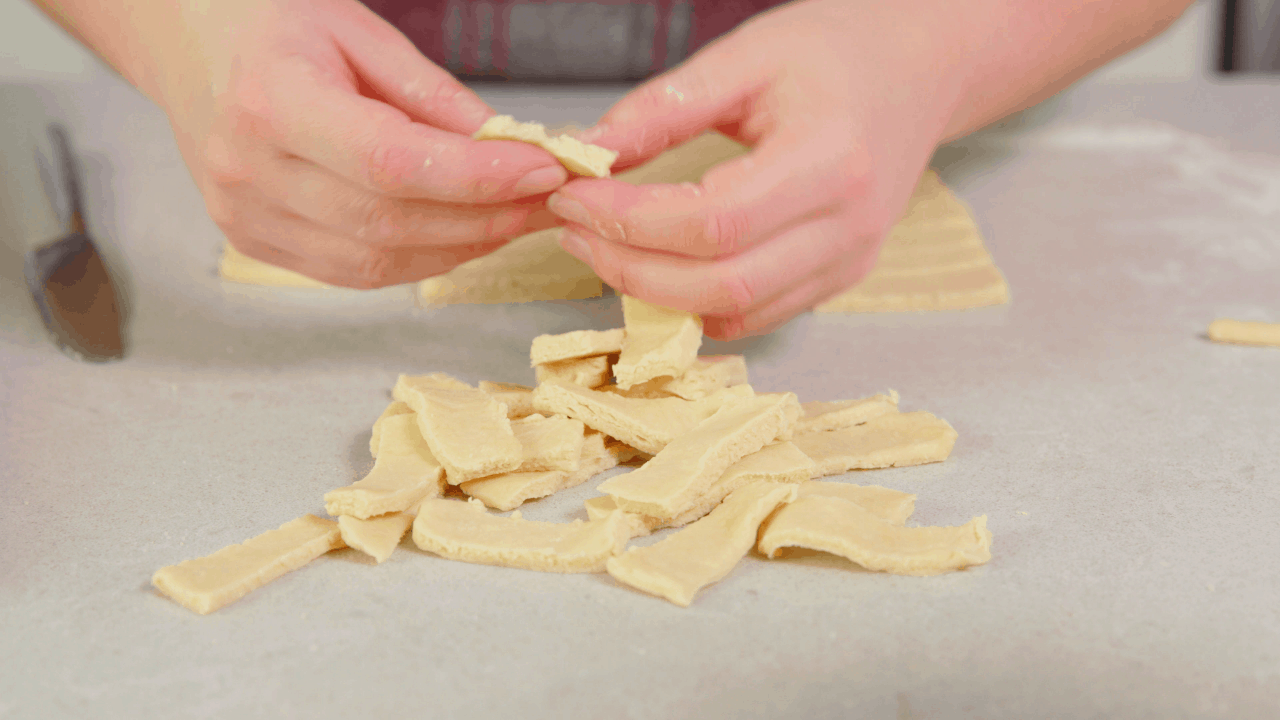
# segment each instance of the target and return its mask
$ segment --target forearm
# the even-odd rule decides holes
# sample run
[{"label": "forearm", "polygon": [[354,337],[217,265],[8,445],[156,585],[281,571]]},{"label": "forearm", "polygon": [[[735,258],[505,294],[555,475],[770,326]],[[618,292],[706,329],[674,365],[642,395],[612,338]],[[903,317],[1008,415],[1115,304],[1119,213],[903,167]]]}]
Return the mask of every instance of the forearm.
[{"label": "forearm", "polygon": [[945,2],[946,12],[952,16],[943,31],[958,39],[949,58],[963,88],[946,129],[947,140],[963,136],[1012,113],[1046,99],[1098,67],[1136,47],[1163,31],[1191,4],[1193,0],[1057,0],[1036,2],[1028,0],[984,0],[970,3]]}]

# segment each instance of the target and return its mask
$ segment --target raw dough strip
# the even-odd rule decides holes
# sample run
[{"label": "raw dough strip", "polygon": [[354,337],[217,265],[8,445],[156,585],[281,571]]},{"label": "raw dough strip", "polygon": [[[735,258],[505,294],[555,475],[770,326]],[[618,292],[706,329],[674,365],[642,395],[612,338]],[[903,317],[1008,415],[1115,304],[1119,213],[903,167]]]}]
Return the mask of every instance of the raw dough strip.
[{"label": "raw dough strip", "polygon": [[608,559],[606,567],[610,575],[620,582],[661,597],[686,608],[699,590],[726,577],[755,543],[759,526],[780,505],[796,498],[796,486],[770,483],[754,483],[733,492],[710,514],[655,544],[641,548],[630,548],[622,555]]},{"label": "raw dough strip", "polygon": [[426,497],[438,496],[444,488],[443,467],[435,458],[421,435],[416,418],[412,413],[387,417],[381,424],[379,452],[373,468],[364,478],[351,485],[331,491],[324,496],[326,511],[332,516],[348,515],[363,519],[409,509]]},{"label": "raw dough strip", "polygon": [[346,515],[339,516],[337,520],[343,542],[348,546],[373,557],[379,565],[389,558],[413,522],[414,512],[396,512],[366,519],[361,519]]},{"label": "raw dough strip", "polygon": [[518,512],[506,517],[489,514],[479,501],[458,502],[454,500],[434,499],[424,502],[413,525],[413,539],[419,548],[453,560],[550,572],[603,572],[608,558],[620,552],[632,535],[633,528],[622,513],[616,513],[602,520],[564,524],[529,521],[520,518]]},{"label": "raw dough strip", "polygon": [[1208,335],[1210,339],[1217,342],[1261,346],[1273,346],[1280,347],[1280,323],[1252,322],[1221,318],[1213,321],[1208,328]]},{"label": "raw dough strip", "polygon": [[803,414],[797,423],[795,430],[797,434],[835,430],[862,424],[877,417],[898,412],[899,394],[891,389],[888,395],[878,394],[864,399],[826,402],[822,401],[814,401],[802,403]]},{"label": "raw dough strip", "polygon": [[292,287],[312,289],[330,289],[334,287],[296,272],[254,259],[241,253],[227,242],[223,247],[218,266],[219,278],[225,281],[253,285],[277,287]]},{"label": "raw dough strip", "polygon": [[595,388],[608,383],[612,376],[612,366],[617,356],[601,356],[571,359],[541,364],[534,366],[536,379],[539,384],[552,379],[557,379],[588,388]]},{"label": "raw dough strip", "polygon": [[477,384],[479,389],[488,393],[501,403],[506,405],[508,418],[514,420],[534,414],[532,398],[533,388],[528,386],[508,383],[482,381]]},{"label": "raw dough strip", "polygon": [[[701,518],[718,506],[730,493],[755,482],[794,484],[805,483],[812,475],[815,463],[790,442],[781,442],[768,445],[732,464],[715,483],[687,509],[668,520],[632,513],[647,533],[670,527],[681,527]],[[606,495],[588,499],[584,503],[589,519],[599,519],[618,508],[612,497]]]},{"label": "raw dough strip", "polygon": [[662,377],[656,378],[632,389],[644,387],[651,391],[670,394],[689,400],[700,399],[717,390],[729,387],[748,383],[748,375],[744,357],[737,355],[727,356],[705,356],[697,358],[692,366],[678,377]]},{"label": "raw dough strip", "polygon": [[905,527],[887,522],[859,504],[834,496],[811,495],[797,499],[777,512],[760,531],[759,552],[773,559],[783,547],[800,547],[840,555],[869,570],[894,574],[924,576],[957,570],[989,562],[992,536],[986,525],[986,516],[979,516],[959,527]]},{"label": "raw dough strip", "polygon": [[815,478],[843,473],[851,470],[909,466],[943,461],[950,455],[958,435],[946,421],[922,411],[908,413],[897,413],[879,416],[861,425],[834,431],[796,435],[792,441],[816,463]]},{"label": "raw dough strip", "polygon": [[511,422],[512,429],[522,448],[522,461],[516,472],[557,471],[569,472],[578,469],[583,447],[585,427],[581,421],[562,416],[546,417],[536,413],[525,418]]},{"label": "raw dough strip", "polygon": [[153,575],[152,584],[161,592],[180,604],[200,614],[207,614],[243,597],[255,589],[343,545],[337,523],[310,515],[305,515],[242,543],[225,547],[210,555],[161,568]]},{"label": "raw dough strip", "polygon": [[399,401],[392,401],[377,419],[371,428],[370,449],[371,455],[376,459],[381,437],[381,427],[384,420],[389,417],[397,415],[410,414],[414,411],[406,404]]},{"label": "raw dough strip", "polygon": [[797,498],[816,496],[834,497],[858,504],[877,517],[893,525],[903,525],[913,512],[916,498],[914,494],[894,490],[875,485],[857,485],[840,482],[807,481],[798,485]]},{"label": "raw dough strip", "polygon": [[548,334],[535,337],[531,345],[530,355],[532,366],[572,359],[620,353],[626,332],[622,327],[603,331],[583,330],[553,335]]},{"label": "raw dough strip", "polygon": [[728,402],[755,396],[751,386],[743,385],[715,392],[700,400],[688,401],[678,398],[644,399],[629,398],[609,392],[596,391],[559,380],[550,380],[539,385],[533,393],[534,406],[540,413],[561,414],[581,420],[586,426],[608,435],[649,454],[656,454],[676,437],[690,430],[713,414]]},{"label": "raw dough strip", "polygon": [[675,439],[643,466],[627,474],[610,479],[599,486],[601,492],[611,495],[620,509],[663,519],[672,519],[692,506],[730,466],[789,431],[798,413],[798,402],[793,394],[788,393],[776,396],[760,396],[729,404],[687,433]]},{"label": "raw dough strip", "polygon": [[635,457],[637,450],[597,432],[589,431],[583,440],[581,459],[578,469],[570,472],[517,472],[469,481],[459,486],[463,492],[482,501],[486,506],[499,511],[514,510],[526,501],[543,497],[578,485],[603,472]]},{"label": "raw dough strip", "polygon": [[550,153],[569,170],[578,174],[593,177],[609,177],[611,164],[617,159],[618,153],[599,146],[584,143],[568,135],[549,136],[544,125],[532,122],[520,122],[508,115],[498,115],[488,119],[472,137],[477,140],[514,140],[539,146]]},{"label": "raw dough strip", "polygon": [[445,468],[447,482],[456,485],[467,480],[517,470],[523,459],[521,447],[512,430],[506,407],[483,391],[469,387],[451,388],[402,376],[393,393],[394,397],[413,408],[423,437],[433,454]]},{"label": "raw dough strip", "polygon": [[618,386],[624,390],[659,376],[677,377],[693,365],[697,358],[697,351],[701,344],[703,324],[701,318],[690,313],[655,305],[624,295],[622,300],[626,333],[620,357],[614,368]]}]

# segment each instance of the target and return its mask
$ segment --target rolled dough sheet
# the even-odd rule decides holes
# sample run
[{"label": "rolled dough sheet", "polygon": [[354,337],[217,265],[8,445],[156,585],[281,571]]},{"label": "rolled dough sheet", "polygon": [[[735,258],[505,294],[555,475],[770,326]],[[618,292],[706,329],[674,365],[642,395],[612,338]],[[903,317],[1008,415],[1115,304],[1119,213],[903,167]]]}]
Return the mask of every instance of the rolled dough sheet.
[{"label": "rolled dough sheet", "polygon": [[725,161],[748,154],[748,148],[718,132],[710,131],[687,141],[677,147],[667,150],[643,165],[617,174],[616,179],[633,184],[673,184],[689,182],[699,182],[708,170]]},{"label": "rolled dough sheet", "polygon": [[153,576],[152,583],[160,592],[197,613],[207,614],[243,597],[253,590],[292,570],[296,570],[322,554],[343,546],[338,523],[311,515],[305,515],[239,544],[228,546],[210,555],[159,569]]},{"label": "rolled dough sheet", "polygon": [[617,356],[601,356],[578,358],[546,363],[534,366],[536,380],[539,384],[551,379],[557,379],[588,388],[595,388],[608,383],[612,376],[613,361]]},{"label": "rolled dough sheet", "polygon": [[697,315],[651,304],[625,295],[622,300],[626,333],[619,359],[614,368],[618,386],[624,390],[659,376],[679,376],[694,364],[702,339],[702,320]]},{"label": "rolled dough sheet", "polygon": [[622,327],[603,331],[583,330],[559,334],[547,334],[538,336],[532,341],[530,353],[532,367],[542,364],[566,360],[620,353],[625,335],[625,331]]},{"label": "rolled dough sheet", "polygon": [[339,516],[337,520],[343,542],[348,546],[373,557],[379,565],[389,558],[413,522],[414,516],[411,512],[398,512],[365,519],[361,519],[346,515]]},{"label": "rolled dough sheet", "polygon": [[486,381],[482,381],[477,384],[479,389],[488,393],[501,403],[506,404],[508,418],[513,420],[529,416],[535,412],[532,399],[533,387],[516,384]]},{"label": "rolled dough sheet", "polygon": [[1217,342],[1261,346],[1273,346],[1280,347],[1280,323],[1251,322],[1228,319],[1215,319],[1208,328],[1208,335],[1210,339]]},{"label": "rolled dough sheet", "polygon": [[902,575],[933,575],[983,564],[990,560],[991,533],[986,526],[986,515],[976,517],[964,525],[956,527],[906,527],[889,523],[857,503],[829,495],[810,495],[798,499],[782,508],[761,528],[758,550],[772,559],[782,547],[800,547],[840,555],[869,570]]},{"label": "rolled dough sheet", "polygon": [[834,497],[856,503],[879,518],[891,524],[903,525],[913,512],[916,496],[912,494],[894,490],[875,485],[857,485],[840,482],[827,482],[810,480],[799,484],[796,497],[808,497],[813,496]]},{"label": "rolled dough sheet", "polygon": [[[598,490],[612,496],[620,509],[663,519],[671,519],[688,509],[735,463],[789,431],[798,413],[798,402],[792,393],[777,396],[759,396],[726,405],[705,421],[675,439],[640,468],[602,483]],[[796,406],[794,412],[787,405]]]},{"label": "rolled dough sheet", "polygon": [[943,461],[950,455],[958,435],[947,422],[924,411],[883,415],[857,426],[831,431],[796,435],[792,440],[798,448],[816,462],[815,478],[843,473],[851,470],[909,466]]},{"label": "rolled dough sheet", "polygon": [[612,393],[592,390],[558,380],[548,380],[534,390],[534,406],[538,411],[549,415],[560,414],[582,420],[585,425],[649,454],[656,454],[676,437],[710,417],[726,403],[756,395],[749,385],[742,385],[718,391],[696,401],[688,401],[678,398],[643,399],[629,398]]},{"label": "rolled dough sheet", "polygon": [[641,548],[631,548],[621,555],[607,560],[607,570],[616,580],[646,592],[663,597],[686,608],[699,590],[726,577],[755,543],[759,526],[778,506],[796,498],[796,486],[770,483],[755,483],[732,492],[722,504],[705,517],[653,545]]},{"label": "rolled dough sheet", "polygon": [[559,244],[560,228],[551,228],[520,236],[491,254],[470,260],[447,273],[421,281],[417,288],[419,304],[424,307],[458,304],[490,304],[517,303],[563,299],[582,299],[598,297],[603,294],[603,283],[588,266],[563,250]]},{"label": "rolled dough sheet", "polygon": [[584,444],[585,426],[581,421],[562,416],[545,417],[536,413],[521,419],[511,421],[511,427],[522,449],[522,461],[517,470],[522,472],[539,471],[573,471],[578,468]]},{"label": "rolled dough sheet", "polygon": [[403,376],[393,391],[394,398],[406,403],[414,410],[422,435],[432,453],[445,469],[447,483],[456,485],[467,480],[516,470],[524,460],[521,447],[513,432],[506,407],[483,391],[467,387],[457,388],[446,387],[434,382],[424,382]]},{"label": "rolled dough sheet", "polygon": [[362,479],[351,485],[328,492],[324,496],[326,512],[334,516],[348,515],[364,519],[388,513],[405,511],[427,497],[437,496],[443,491],[444,471],[421,435],[416,417],[412,414],[401,414],[388,417],[381,422],[379,451],[373,469]]},{"label": "rolled dough sheet", "polygon": [[795,430],[797,434],[835,430],[861,424],[880,416],[898,412],[899,395],[896,391],[890,390],[888,395],[878,394],[864,399],[836,401],[814,401],[802,403],[803,414],[798,421]]},{"label": "rolled dough sheet", "polygon": [[542,571],[567,573],[604,571],[607,559],[620,552],[631,537],[633,528],[621,512],[601,520],[564,524],[528,521],[515,515],[504,517],[488,513],[478,501],[461,502],[454,500],[434,499],[423,503],[413,525],[413,539],[420,549],[454,560]]},{"label": "rolled dough sheet", "polygon": [[317,289],[331,288],[332,286],[304,275],[251,258],[241,253],[228,243],[224,243],[218,265],[219,277],[225,281],[252,285]]},{"label": "rolled dough sheet", "polygon": [[[688,508],[671,519],[667,520],[632,513],[647,532],[670,527],[681,527],[701,518],[718,506],[729,494],[746,485],[758,482],[793,484],[805,483],[813,474],[814,462],[790,442],[772,443],[732,464],[714,484]],[[584,503],[589,519],[601,518],[619,508],[611,496],[605,495],[588,499]]]},{"label": "rolled dough sheet", "polygon": [[549,136],[544,125],[532,122],[520,122],[507,115],[498,115],[488,119],[472,137],[478,140],[513,140],[536,145],[549,152],[569,170],[577,174],[593,177],[609,177],[611,167],[619,153],[597,146],[584,143],[569,135]]},{"label": "rolled dough sheet", "polygon": [[378,418],[373,425],[371,430],[370,447],[371,455],[376,459],[381,436],[381,424],[387,417],[413,413],[412,409],[406,404],[402,402],[393,400]]}]

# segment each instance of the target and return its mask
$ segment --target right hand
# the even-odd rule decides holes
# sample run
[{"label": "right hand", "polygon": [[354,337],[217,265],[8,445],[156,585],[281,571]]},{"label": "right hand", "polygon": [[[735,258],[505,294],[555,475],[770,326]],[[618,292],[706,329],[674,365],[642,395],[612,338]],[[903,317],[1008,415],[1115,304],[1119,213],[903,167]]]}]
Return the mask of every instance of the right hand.
[{"label": "right hand", "polygon": [[445,71],[430,62],[400,33],[355,0],[226,0],[201,4],[203,14],[189,19],[188,40],[177,42],[185,61],[161,68],[160,101],[167,109],[183,155],[203,193],[208,211],[233,245],[246,255],[341,287],[372,288],[421,280],[491,251],[521,233],[556,224],[543,207],[544,198],[568,179],[564,168],[544,150],[520,143],[475,142],[469,137],[494,111]]}]

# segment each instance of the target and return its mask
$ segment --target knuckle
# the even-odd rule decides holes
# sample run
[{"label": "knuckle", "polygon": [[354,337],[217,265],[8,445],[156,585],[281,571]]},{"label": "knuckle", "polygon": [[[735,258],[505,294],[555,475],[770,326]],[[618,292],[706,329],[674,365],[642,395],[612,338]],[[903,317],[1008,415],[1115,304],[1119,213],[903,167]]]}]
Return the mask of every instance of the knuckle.
[{"label": "knuckle", "polygon": [[390,253],[370,248],[362,250],[357,257],[353,258],[354,263],[351,268],[349,287],[361,289],[375,289],[391,284],[389,278],[394,268],[393,258]]},{"label": "knuckle", "polygon": [[357,223],[356,236],[364,240],[376,240],[391,235],[393,231],[399,224],[399,214],[392,201],[382,196],[376,195],[371,195],[359,203],[356,211]]},{"label": "knuckle", "polygon": [[758,290],[747,276],[739,270],[734,268],[729,268],[722,271],[719,279],[720,293],[726,306],[723,310],[728,314],[740,314],[755,306],[758,298]]},{"label": "knuckle", "polygon": [[359,160],[366,185],[377,192],[390,193],[400,190],[408,173],[409,152],[406,148],[393,145],[385,140],[382,133],[377,133],[366,146]]},{"label": "knuckle", "polygon": [[741,250],[748,236],[749,223],[746,213],[739,208],[729,207],[714,208],[707,216],[703,229],[707,245],[706,250],[712,257],[731,255]]}]

